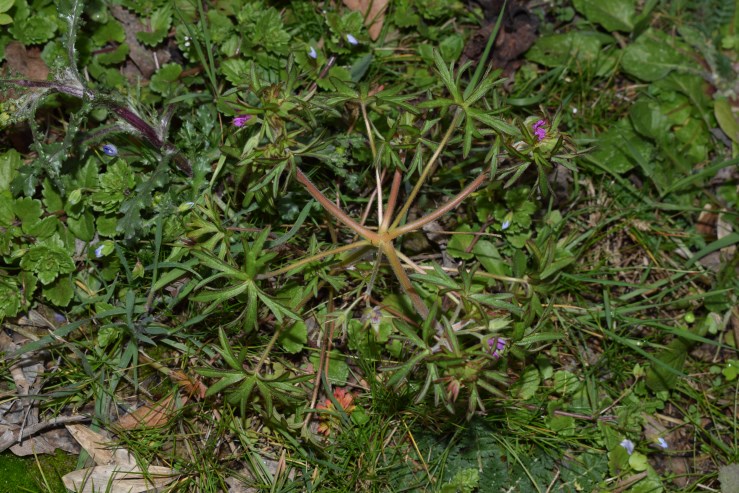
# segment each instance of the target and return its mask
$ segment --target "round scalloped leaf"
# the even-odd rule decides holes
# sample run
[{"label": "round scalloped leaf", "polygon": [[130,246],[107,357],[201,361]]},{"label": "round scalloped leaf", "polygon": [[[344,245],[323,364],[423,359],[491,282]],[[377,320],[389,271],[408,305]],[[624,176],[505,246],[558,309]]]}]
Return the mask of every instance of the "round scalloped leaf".
[{"label": "round scalloped leaf", "polygon": [[61,274],[72,273],[75,269],[75,264],[71,257],[62,247],[41,244],[32,246],[21,260],[20,265],[24,270],[34,272],[43,285],[47,285],[54,281]]},{"label": "round scalloped leaf", "polygon": [[296,354],[302,350],[307,342],[307,328],[305,323],[301,321],[297,321],[283,330],[279,338],[279,342],[285,351],[291,354]]}]

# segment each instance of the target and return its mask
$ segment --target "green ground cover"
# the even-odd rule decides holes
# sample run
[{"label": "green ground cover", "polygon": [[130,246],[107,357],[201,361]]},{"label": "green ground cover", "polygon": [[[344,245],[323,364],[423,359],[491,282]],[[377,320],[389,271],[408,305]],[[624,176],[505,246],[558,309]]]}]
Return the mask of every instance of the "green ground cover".
[{"label": "green ground cover", "polygon": [[[171,470],[167,491],[290,491],[599,492],[739,491],[737,258],[738,149],[737,6],[731,1],[588,0],[527,2],[431,0],[363,1],[140,0],[102,1],[0,0],[0,321],[0,437],[58,418],[102,429],[111,445],[130,451],[137,468]],[[73,467],[44,465],[0,455],[0,491],[65,491],[57,479]],[[108,488],[131,489],[89,448],[75,462]],[[21,470],[45,471],[11,487]]]}]

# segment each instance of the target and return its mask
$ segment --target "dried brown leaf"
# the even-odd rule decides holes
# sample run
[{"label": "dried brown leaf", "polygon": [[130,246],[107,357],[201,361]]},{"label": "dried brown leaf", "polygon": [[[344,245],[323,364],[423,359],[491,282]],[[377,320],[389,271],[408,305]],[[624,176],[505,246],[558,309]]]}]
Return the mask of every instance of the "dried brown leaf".
[{"label": "dried brown leaf", "polygon": [[361,12],[365,19],[365,26],[367,26],[370,37],[373,41],[378,38],[383,26],[385,13],[389,0],[343,0],[343,3],[351,10]]},{"label": "dried brown leaf", "polygon": [[74,471],[64,476],[62,480],[67,488],[79,493],[107,492],[114,493],[138,493],[159,491],[167,485],[177,479],[177,473],[170,468],[158,466],[149,466],[146,472],[142,472],[138,466],[134,464],[129,466],[115,465],[100,466]]},{"label": "dried brown leaf", "polygon": [[169,421],[173,416],[177,408],[183,406],[187,401],[187,397],[179,396],[179,405],[177,405],[173,394],[159,401],[151,404],[144,404],[133,412],[126,415],[122,416],[114,426],[114,428],[124,429],[145,428],[152,428],[161,426]]},{"label": "dried brown leaf", "polygon": [[74,424],[65,426],[72,435],[89,454],[95,463],[101,465],[106,465],[115,463],[115,459],[113,450],[109,445],[110,439],[101,434],[94,431],[88,427],[83,425]]}]

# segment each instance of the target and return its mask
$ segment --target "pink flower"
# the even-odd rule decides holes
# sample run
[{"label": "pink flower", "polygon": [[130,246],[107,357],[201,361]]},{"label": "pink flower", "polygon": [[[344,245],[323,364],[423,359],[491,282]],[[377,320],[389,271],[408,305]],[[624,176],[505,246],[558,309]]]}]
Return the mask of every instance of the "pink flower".
[{"label": "pink flower", "polygon": [[507,343],[504,338],[500,338],[494,337],[496,338],[491,338],[487,340],[489,348],[492,350],[492,357],[498,359],[506,347]]},{"label": "pink flower", "polygon": [[533,132],[539,142],[546,138],[547,133],[545,128],[542,128],[547,124],[546,120],[538,120],[532,127]]},{"label": "pink flower", "polygon": [[233,125],[237,127],[241,127],[245,125],[252,117],[252,115],[239,115],[233,119]]}]

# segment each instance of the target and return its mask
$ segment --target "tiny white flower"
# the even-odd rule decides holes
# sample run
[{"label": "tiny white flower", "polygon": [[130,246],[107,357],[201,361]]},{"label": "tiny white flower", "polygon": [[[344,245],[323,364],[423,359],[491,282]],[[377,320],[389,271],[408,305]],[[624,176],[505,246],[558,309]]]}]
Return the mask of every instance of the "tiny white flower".
[{"label": "tiny white flower", "polygon": [[314,59],[317,59],[317,53],[314,47],[310,45],[310,49],[308,53],[308,56]]},{"label": "tiny white flower", "polygon": [[620,446],[622,446],[627,452],[630,456],[633,452],[635,447],[634,443],[630,440],[629,439],[625,439],[620,442]]},{"label": "tiny white flower", "polygon": [[347,34],[346,38],[349,43],[356,46],[357,44],[358,46],[358,40],[351,34]]},{"label": "tiny white flower", "polygon": [[103,256],[103,252],[104,246],[105,245],[101,244],[95,249],[95,254],[96,258],[100,258]]},{"label": "tiny white flower", "polygon": [[669,446],[665,439],[661,437],[660,436],[657,440],[657,444],[663,449],[665,449],[665,450],[669,448]]}]

